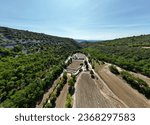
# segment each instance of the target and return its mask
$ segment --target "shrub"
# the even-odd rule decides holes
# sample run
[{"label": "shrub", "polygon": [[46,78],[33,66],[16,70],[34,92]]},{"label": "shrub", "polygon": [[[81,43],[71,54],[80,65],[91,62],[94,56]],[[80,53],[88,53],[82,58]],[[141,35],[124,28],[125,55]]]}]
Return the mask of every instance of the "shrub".
[{"label": "shrub", "polygon": [[56,90],[56,96],[58,97],[60,94],[61,89],[62,91],[63,86],[60,82],[58,85],[58,87],[57,85],[55,92]]},{"label": "shrub", "polygon": [[92,80],[93,79],[95,78],[94,73],[92,70],[90,72]]},{"label": "shrub", "polygon": [[81,63],[80,66],[83,66],[83,63]]},{"label": "shrub", "polygon": [[92,65],[92,69],[95,69],[95,65],[93,63]]},{"label": "shrub", "polygon": [[48,103],[43,107],[48,108],[52,108],[52,104],[50,103]]},{"label": "shrub", "polygon": [[91,76],[92,79],[95,79],[95,77],[93,73]]},{"label": "shrub", "polygon": [[118,75],[120,74],[118,70],[115,66],[111,65],[112,66],[109,66],[110,71],[115,74]]},{"label": "shrub", "polygon": [[65,107],[68,108],[72,108],[73,102],[72,96],[69,94],[68,93],[67,98],[65,103]]},{"label": "shrub", "polygon": [[50,96],[50,101],[52,105],[52,107],[55,107],[56,103],[55,102],[57,98],[56,93],[52,93],[51,98]]},{"label": "shrub", "polygon": [[69,86],[74,86],[74,80],[72,79],[71,78],[68,82]]},{"label": "shrub", "polygon": [[84,61],[86,68],[87,72],[89,69],[89,67],[87,61]]},{"label": "shrub", "polygon": [[73,86],[69,86],[68,91],[70,95],[73,95],[75,91],[75,87]]},{"label": "shrub", "polygon": [[74,75],[72,75],[73,82],[75,83],[76,81],[76,76]]},{"label": "shrub", "polygon": [[131,85],[132,87],[136,89],[141,93],[145,95],[145,98],[146,96],[149,100],[150,98],[150,88],[146,82],[141,79],[137,78],[125,71],[122,71],[121,74],[122,78],[127,81],[127,83]]}]

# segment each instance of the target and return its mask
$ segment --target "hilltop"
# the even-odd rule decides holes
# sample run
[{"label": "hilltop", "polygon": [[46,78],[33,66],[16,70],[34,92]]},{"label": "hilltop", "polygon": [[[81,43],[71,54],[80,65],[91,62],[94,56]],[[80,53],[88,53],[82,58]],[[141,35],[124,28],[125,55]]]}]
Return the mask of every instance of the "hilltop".
[{"label": "hilltop", "polygon": [[75,48],[79,47],[75,40],[74,40],[70,38],[66,38],[54,36],[41,33],[38,33],[27,31],[15,29],[4,27],[0,27],[0,46],[11,48],[15,47],[13,46],[20,44],[18,45],[27,46],[40,45],[44,45],[44,44],[52,46],[58,45],[63,46],[67,45],[69,50],[70,47],[71,48],[77,49]]}]

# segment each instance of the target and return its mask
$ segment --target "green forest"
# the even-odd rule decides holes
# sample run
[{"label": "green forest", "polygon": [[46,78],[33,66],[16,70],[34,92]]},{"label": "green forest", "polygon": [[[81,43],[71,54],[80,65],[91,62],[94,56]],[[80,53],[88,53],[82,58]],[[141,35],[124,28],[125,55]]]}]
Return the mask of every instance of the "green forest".
[{"label": "green forest", "polygon": [[52,86],[53,82],[62,72],[64,67],[66,66],[65,61],[69,55],[79,48],[79,45],[72,39],[56,37],[43,34],[35,33],[31,32],[12,29],[8,28],[0,27],[0,107],[35,107],[36,101],[40,99],[46,90]]},{"label": "green forest", "polygon": [[135,36],[126,38],[111,40],[102,42],[88,43],[81,43],[81,45],[83,48],[83,52],[90,56],[90,58],[94,58],[98,60],[105,61],[119,66],[123,68],[124,69],[135,72],[140,73],[149,77],[150,77],[150,49],[145,47],[150,47],[150,35],[144,35],[140,36]]}]

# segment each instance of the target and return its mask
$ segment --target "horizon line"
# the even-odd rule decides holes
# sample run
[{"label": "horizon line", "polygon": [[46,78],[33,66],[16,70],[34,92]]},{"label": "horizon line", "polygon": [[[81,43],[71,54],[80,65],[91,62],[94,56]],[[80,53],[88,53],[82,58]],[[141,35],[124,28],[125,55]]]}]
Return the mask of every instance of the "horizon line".
[{"label": "horizon line", "polygon": [[109,39],[110,38],[106,39],[92,39],[80,38],[76,38],[67,36],[63,35],[65,36],[61,35],[53,34],[46,32],[34,30],[22,28],[17,28],[10,26],[4,26],[0,25],[0,27],[13,29],[16,30],[20,30],[36,33],[43,34],[53,36],[55,37],[68,38],[76,40],[81,40],[90,41],[94,40],[92,41],[102,41],[113,40],[127,38],[131,37],[135,37],[147,35],[150,35],[150,33],[146,33],[144,34],[145,33],[137,35],[136,34],[134,35],[128,35],[120,37],[111,38]]}]

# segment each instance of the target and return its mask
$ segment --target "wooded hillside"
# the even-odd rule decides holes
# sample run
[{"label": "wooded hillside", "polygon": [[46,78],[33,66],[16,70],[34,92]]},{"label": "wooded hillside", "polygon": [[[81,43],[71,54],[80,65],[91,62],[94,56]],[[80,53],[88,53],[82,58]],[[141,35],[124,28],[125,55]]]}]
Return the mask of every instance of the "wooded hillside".
[{"label": "wooded hillside", "polygon": [[144,35],[142,36],[137,36],[119,39],[102,42],[88,43],[84,43],[80,44],[84,47],[84,52],[89,53],[91,56],[91,58],[96,58],[96,59],[105,61],[111,63],[115,64],[125,69],[132,71],[141,73],[150,77],[150,48],[149,50],[150,44],[150,35]]},{"label": "wooded hillside", "polygon": [[0,27],[0,107],[35,107],[36,101],[40,99],[43,94],[45,90],[52,86],[53,82],[62,72],[65,65],[65,61],[69,55],[79,48],[79,46],[73,39],[57,37],[43,34],[20,30],[13,29],[2,27]]}]

